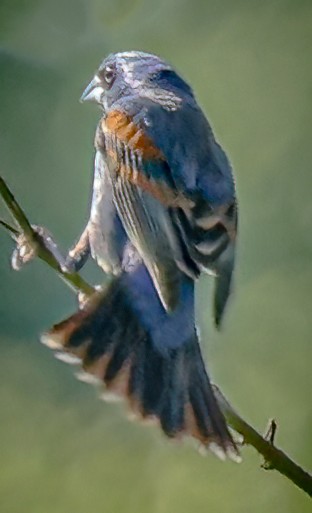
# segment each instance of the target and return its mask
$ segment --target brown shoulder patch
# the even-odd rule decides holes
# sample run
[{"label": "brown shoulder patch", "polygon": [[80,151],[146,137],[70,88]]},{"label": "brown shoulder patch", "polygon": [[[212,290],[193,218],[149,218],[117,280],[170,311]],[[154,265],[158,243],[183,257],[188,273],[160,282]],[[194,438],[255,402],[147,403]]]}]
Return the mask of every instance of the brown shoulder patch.
[{"label": "brown shoulder patch", "polygon": [[127,145],[132,149],[140,152],[143,158],[157,160],[155,159],[164,160],[164,156],[160,150],[154,146],[154,144],[151,138],[145,134],[143,130],[133,123],[131,117],[117,110],[113,110],[101,121],[101,126],[104,133],[112,133],[122,142]]}]

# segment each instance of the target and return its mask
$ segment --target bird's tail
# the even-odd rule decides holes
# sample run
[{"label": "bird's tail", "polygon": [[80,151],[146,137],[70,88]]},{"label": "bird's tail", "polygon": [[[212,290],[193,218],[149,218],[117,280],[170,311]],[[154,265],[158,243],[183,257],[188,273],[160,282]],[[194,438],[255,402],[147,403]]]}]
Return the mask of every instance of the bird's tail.
[{"label": "bird's tail", "polygon": [[181,287],[181,305],[171,314],[165,313],[145,267],[141,264],[133,273],[125,273],[113,280],[105,292],[94,296],[84,308],[54,327],[42,337],[42,342],[56,351],[56,356],[62,360],[81,364],[83,378],[89,381],[97,381],[105,385],[105,393],[120,396],[126,400],[132,412],[142,418],[157,420],[167,437],[178,438],[187,435],[195,438],[204,446],[209,448],[223,459],[227,456],[235,460],[239,459],[238,451],[228,430],[225,421],[216,401],[203,361],[194,324],[194,311],[193,282],[186,278]]}]

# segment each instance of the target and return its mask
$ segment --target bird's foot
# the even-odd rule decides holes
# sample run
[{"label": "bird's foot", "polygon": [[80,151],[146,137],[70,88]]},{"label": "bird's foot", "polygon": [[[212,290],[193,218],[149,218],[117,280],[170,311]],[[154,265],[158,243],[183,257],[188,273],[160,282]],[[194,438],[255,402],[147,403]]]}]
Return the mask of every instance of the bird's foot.
[{"label": "bird's foot", "polygon": [[34,233],[33,241],[23,233],[15,237],[16,245],[11,258],[11,265],[14,270],[19,270],[26,264],[33,260],[38,254],[40,247],[43,247],[53,255],[61,269],[65,268],[65,272],[72,272],[66,267],[66,262],[51,234],[47,229],[41,226],[33,225],[32,226]]}]

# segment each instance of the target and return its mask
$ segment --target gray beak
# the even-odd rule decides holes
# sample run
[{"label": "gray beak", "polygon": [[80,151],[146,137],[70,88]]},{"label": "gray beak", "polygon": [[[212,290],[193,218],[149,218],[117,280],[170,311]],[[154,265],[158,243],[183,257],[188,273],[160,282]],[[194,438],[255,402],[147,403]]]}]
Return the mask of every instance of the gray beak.
[{"label": "gray beak", "polygon": [[104,91],[101,80],[100,79],[96,74],[93,79],[88,85],[83,92],[80,98],[80,102],[88,101],[92,101],[100,104],[101,102],[101,98]]}]

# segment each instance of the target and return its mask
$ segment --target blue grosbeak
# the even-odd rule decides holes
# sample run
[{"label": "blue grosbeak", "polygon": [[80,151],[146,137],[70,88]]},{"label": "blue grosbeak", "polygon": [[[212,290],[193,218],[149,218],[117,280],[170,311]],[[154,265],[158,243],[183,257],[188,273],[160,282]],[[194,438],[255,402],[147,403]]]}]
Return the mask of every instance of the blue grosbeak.
[{"label": "blue grosbeak", "polygon": [[61,352],[62,359],[82,360],[85,377],[104,382],[108,390],[127,399],[130,409],[141,417],[156,419],[169,437],[192,436],[222,457],[238,458],[237,449],[218,406],[202,359],[194,318],[194,285],[201,272],[211,273],[215,279],[214,316],[216,326],[220,325],[231,287],[237,222],[237,208],[234,182],[231,167],[225,153],[215,139],[208,121],[196,101],[191,88],[170,65],[155,55],[134,51],[110,55],[104,60],[82,96],[81,101],[95,101],[104,111],[96,130],[93,196],[89,221],[78,243],[69,254],[66,267],[81,268],[90,253],[104,271],[115,275],[108,289],[95,297],[73,316],[52,328],[44,337],[44,343]]}]

